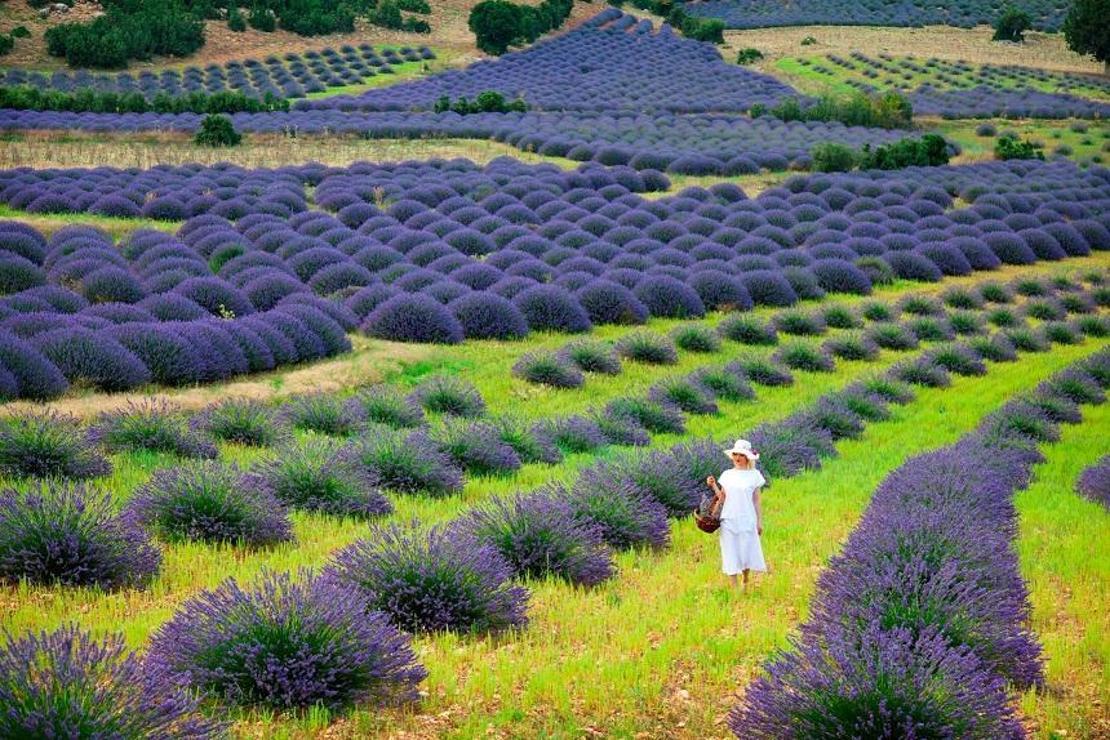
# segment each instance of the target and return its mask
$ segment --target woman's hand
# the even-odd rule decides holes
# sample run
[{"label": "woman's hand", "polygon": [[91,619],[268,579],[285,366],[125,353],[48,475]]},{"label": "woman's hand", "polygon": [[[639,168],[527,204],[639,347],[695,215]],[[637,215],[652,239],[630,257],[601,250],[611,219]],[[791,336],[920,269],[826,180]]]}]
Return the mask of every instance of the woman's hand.
[{"label": "woman's hand", "polygon": [[706,483],[708,487],[715,491],[717,487],[717,481],[714,475],[709,475],[706,479]]},{"label": "woman's hand", "polygon": [[763,528],[761,525],[757,525],[757,534],[762,537],[763,532]]}]

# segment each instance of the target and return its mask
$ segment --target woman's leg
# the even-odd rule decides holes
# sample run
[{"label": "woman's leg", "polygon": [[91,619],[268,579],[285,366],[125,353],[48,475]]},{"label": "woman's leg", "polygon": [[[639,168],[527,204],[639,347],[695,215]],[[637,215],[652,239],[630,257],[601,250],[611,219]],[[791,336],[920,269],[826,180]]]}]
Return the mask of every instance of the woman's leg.
[{"label": "woman's leg", "polygon": [[743,576],[743,584],[745,588],[748,586],[750,569],[746,568],[742,570]]}]

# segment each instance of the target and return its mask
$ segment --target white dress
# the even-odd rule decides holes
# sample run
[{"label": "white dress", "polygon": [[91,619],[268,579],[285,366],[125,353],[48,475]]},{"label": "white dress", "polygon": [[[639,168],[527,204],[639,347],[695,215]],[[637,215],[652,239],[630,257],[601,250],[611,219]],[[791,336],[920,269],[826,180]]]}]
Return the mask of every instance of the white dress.
[{"label": "white dress", "polygon": [[727,575],[736,575],[744,570],[767,571],[757,528],[756,514],[753,499],[754,492],[766,483],[764,476],[755,468],[744,470],[733,468],[722,473],[718,480],[719,485],[726,495],[720,514],[721,523],[720,536],[723,572]]}]

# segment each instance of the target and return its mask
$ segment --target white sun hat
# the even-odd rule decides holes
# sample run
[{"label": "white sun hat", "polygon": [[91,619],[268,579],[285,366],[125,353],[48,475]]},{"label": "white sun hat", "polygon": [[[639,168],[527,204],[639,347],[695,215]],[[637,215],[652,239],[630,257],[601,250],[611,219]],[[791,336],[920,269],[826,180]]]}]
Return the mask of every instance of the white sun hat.
[{"label": "white sun hat", "polygon": [[759,454],[754,451],[751,444],[748,440],[738,439],[732,448],[723,452],[731,458],[735,454],[742,454],[750,460],[755,461],[759,459]]}]

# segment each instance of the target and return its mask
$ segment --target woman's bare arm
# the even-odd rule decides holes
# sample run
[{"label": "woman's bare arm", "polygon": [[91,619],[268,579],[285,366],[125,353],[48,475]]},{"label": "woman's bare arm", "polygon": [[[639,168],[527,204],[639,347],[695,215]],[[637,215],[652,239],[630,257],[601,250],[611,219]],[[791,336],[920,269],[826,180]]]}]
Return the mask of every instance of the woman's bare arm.
[{"label": "woman's bare arm", "polygon": [[763,530],[762,523],[761,494],[761,488],[756,488],[753,493],[753,504],[756,512],[757,528],[757,533],[761,535]]}]

